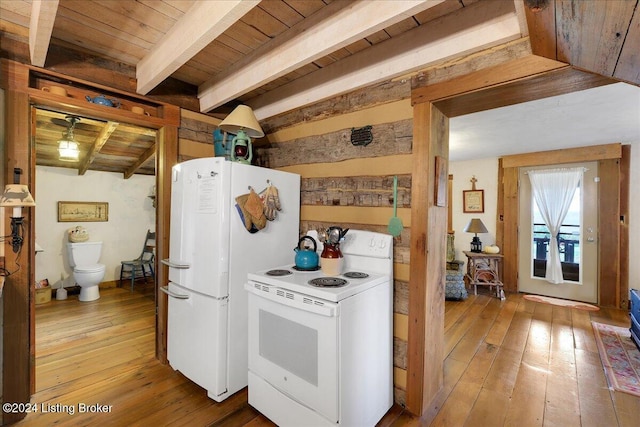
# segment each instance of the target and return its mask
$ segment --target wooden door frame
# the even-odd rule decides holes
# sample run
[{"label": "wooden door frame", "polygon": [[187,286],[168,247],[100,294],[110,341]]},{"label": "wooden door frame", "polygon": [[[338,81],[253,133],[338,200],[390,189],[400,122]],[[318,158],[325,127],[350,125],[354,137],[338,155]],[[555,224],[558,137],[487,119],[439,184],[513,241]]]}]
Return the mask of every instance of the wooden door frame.
[{"label": "wooden door frame", "polygon": [[[21,252],[14,262],[22,267],[5,279],[2,302],[3,306],[3,402],[13,402],[28,403],[33,385],[33,335],[34,312],[29,309],[35,293],[33,285],[34,281],[35,242],[33,238],[35,228],[33,222],[34,208],[25,208],[22,212],[25,223],[25,236]],[[12,183],[14,167],[22,170],[20,183],[28,185],[33,195],[34,183],[29,139],[31,126],[28,95],[5,88],[5,166],[4,183]],[[3,412],[3,424],[8,424],[23,418],[25,414]],[[8,270],[13,270],[14,263],[13,259],[14,255],[8,245],[5,245],[5,263]],[[2,235],[10,235],[10,215],[5,214]]]},{"label": "wooden door frame", "polygon": [[[412,216],[409,295],[406,407],[411,413],[421,416],[427,421],[432,420],[447,396],[443,389],[444,373],[444,284],[447,222],[447,211],[434,205],[434,156],[448,157],[448,120],[453,117],[615,83],[612,79],[574,69],[569,65],[534,55],[529,55],[474,72],[441,83],[416,87],[412,91],[412,104],[414,108],[412,190],[411,212]],[[506,218],[499,215],[496,226],[498,245],[504,236]],[[503,246],[504,252],[516,250]]]},{"label": "wooden door frame", "polygon": [[[0,85],[5,91],[5,183],[13,182],[13,168],[19,168],[23,171],[21,183],[28,185],[37,203],[38,198],[35,192],[35,149],[33,142],[30,116],[32,105],[45,105],[65,111],[71,110],[77,113],[128,122],[158,130],[156,162],[156,194],[157,198],[156,219],[156,259],[169,258],[169,228],[171,177],[171,167],[177,163],[178,129],[180,122],[180,108],[175,106],[46,70],[3,59],[1,63],[2,75]],[[23,210],[26,227],[23,247],[18,260],[22,268],[6,278],[3,299],[4,316],[3,339],[3,402],[28,403],[35,390],[35,268],[35,208],[27,208]],[[60,104],[47,93],[31,87],[29,74],[34,71],[58,79],[62,79],[102,91],[121,93],[148,103],[155,103],[162,113],[162,117],[141,116],[135,119],[115,109],[106,113],[99,107],[91,103],[80,105]],[[158,289],[159,284],[168,282],[167,268],[156,269],[156,356],[161,362],[166,363],[166,349],[167,297]],[[3,424],[10,424],[23,418],[27,413],[4,413]],[[7,214],[3,225],[4,235],[10,234],[10,218]],[[6,262],[13,263],[12,253],[7,253]]]},{"label": "wooden door frame", "polygon": [[518,183],[520,167],[540,166],[597,161],[599,181],[598,188],[598,236],[599,244],[598,267],[598,305],[628,310],[628,267],[629,261],[628,250],[629,166],[630,146],[624,146],[619,143],[608,144],[507,156],[500,159],[499,170],[503,185],[499,186],[498,202],[499,201],[498,215],[504,218],[502,222],[504,226],[500,241],[503,248],[514,248],[503,251],[507,258],[503,276],[506,290],[518,292],[518,270],[519,260],[517,248],[518,244],[517,223],[520,201]]}]

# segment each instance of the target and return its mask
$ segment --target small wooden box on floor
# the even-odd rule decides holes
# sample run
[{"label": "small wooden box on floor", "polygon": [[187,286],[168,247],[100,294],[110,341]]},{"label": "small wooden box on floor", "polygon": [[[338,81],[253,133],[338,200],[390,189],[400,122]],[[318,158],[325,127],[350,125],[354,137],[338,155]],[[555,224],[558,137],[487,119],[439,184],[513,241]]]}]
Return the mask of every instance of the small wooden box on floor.
[{"label": "small wooden box on floor", "polygon": [[46,287],[44,288],[38,288],[34,291],[36,291],[35,296],[35,303],[36,305],[43,304],[50,302],[52,293],[51,287]]}]

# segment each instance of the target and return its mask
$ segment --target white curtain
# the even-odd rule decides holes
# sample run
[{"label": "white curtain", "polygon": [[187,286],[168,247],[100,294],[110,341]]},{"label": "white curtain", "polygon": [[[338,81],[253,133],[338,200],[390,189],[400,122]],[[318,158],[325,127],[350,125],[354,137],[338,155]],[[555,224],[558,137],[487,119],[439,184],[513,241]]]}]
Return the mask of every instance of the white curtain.
[{"label": "white curtain", "polygon": [[582,179],[584,172],[584,168],[570,168],[539,170],[532,170],[528,172],[535,201],[551,234],[545,277],[548,282],[556,284],[563,282],[563,277],[557,237],[561,226],[568,211],[576,189]]}]

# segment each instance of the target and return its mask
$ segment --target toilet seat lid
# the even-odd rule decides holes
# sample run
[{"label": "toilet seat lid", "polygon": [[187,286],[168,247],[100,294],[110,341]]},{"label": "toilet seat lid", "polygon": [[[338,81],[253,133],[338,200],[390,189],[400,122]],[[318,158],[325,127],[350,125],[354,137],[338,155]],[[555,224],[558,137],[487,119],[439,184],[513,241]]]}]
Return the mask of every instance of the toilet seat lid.
[{"label": "toilet seat lid", "polygon": [[86,273],[97,272],[101,271],[105,269],[105,265],[101,264],[94,264],[92,265],[76,266],[74,269],[75,272],[84,272]]}]

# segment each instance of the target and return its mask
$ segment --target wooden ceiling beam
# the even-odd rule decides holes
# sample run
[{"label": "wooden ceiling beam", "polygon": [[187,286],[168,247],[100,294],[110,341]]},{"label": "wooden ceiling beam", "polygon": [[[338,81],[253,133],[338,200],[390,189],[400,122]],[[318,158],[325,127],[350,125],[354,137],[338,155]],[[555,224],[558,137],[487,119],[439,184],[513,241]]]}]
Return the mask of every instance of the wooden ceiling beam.
[{"label": "wooden ceiling beam", "polygon": [[559,0],[548,0],[546,7],[539,9],[527,7],[525,1],[525,13],[531,41],[532,52],[537,55],[567,63],[577,68],[640,85],[640,72],[637,66],[640,48],[640,12],[637,1],[613,0],[602,2],[578,2]]},{"label": "wooden ceiling beam", "polygon": [[[556,2],[556,45],[558,60],[568,63],[573,66],[606,76],[613,76],[617,62],[608,58],[619,58],[634,14],[638,13],[638,1],[615,0],[603,2],[574,2],[562,1]],[[638,46],[638,42],[629,40],[632,45]]]},{"label": "wooden ceiling beam", "polygon": [[217,0],[215,1],[197,1],[193,5],[164,36],[145,57],[140,60],[136,66],[137,92],[141,94],[146,94],[168,77],[208,45],[254,7],[258,5],[259,0]]},{"label": "wooden ceiling beam", "polygon": [[156,143],[152,144],[138,159],[135,163],[124,172],[124,179],[128,179],[134,175],[135,171],[143,165],[150,158],[155,155],[156,151]]},{"label": "wooden ceiling beam", "polygon": [[516,13],[518,17],[521,32],[523,37],[527,37],[529,33],[526,13],[526,8],[523,0],[513,0]]},{"label": "wooden ceiling beam", "polygon": [[97,137],[79,168],[78,175],[84,175],[97,155],[108,140],[111,135],[116,129],[120,123],[109,121],[103,125],[104,126]]},{"label": "wooden ceiling beam", "polygon": [[[68,113],[45,109],[43,108],[37,108],[37,116],[40,118],[46,118],[50,119],[52,123],[57,126],[61,126],[54,123],[54,118],[64,123],[67,116],[74,115]],[[105,122],[101,120],[96,120],[91,118],[85,117],[80,117],[82,124],[84,124],[92,126],[101,127],[105,125]],[[68,125],[69,124],[65,124],[59,131],[63,131],[67,129]]]},{"label": "wooden ceiling beam", "polygon": [[[507,63],[503,66],[504,71],[497,72],[502,76],[506,76],[512,71],[516,70],[524,65],[530,65],[531,74],[513,80],[508,83],[498,84],[490,87],[492,78],[487,79],[488,84],[485,90],[481,91],[461,92],[457,96],[439,101],[433,101],[436,107],[450,118],[487,110],[504,107],[540,99],[563,95],[615,83],[615,80],[601,75],[589,73],[566,66],[555,69],[549,68],[538,60],[560,63],[532,55],[532,60],[524,59]],[[485,70],[477,74],[487,73],[492,70]],[[463,78],[454,80],[463,82]],[[413,101],[420,101],[418,96]],[[541,71],[534,74],[534,70]],[[432,87],[437,90],[438,85]]]},{"label": "wooden ceiling beam", "polygon": [[475,3],[456,12],[435,20],[428,25],[421,26],[341,60],[313,73],[245,102],[252,107],[259,120],[274,116],[288,111],[383,81],[415,72],[453,58],[471,54],[521,37],[520,22],[515,10],[514,3],[506,1],[490,1]]},{"label": "wooden ceiling beam", "polygon": [[550,0],[544,9],[532,9],[525,6],[525,14],[529,31],[529,35],[533,54],[556,60],[558,59],[556,48],[557,38],[555,4],[555,0]]},{"label": "wooden ceiling beam", "polygon": [[31,64],[36,66],[43,67],[45,63],[53,29],[54,23],[58,8],[59,0],[33,0],[32,4],[29,31],[29,47]]},{"label": "wooden ceiling beam", "polygon": [[640,62],[640,6],[633,15],[619,59],[616,65],[613,77],[629,82],[640,87],[640,68],[638,65]]},{"label": "wooden ceiling beam", "polygon": [[[435,103],[444,99],[452,98],[477,92],[476,89],[480,80],[485,87],[505,85],[505,81],[511,83],[522,79],[534,77],[538,75],[546,75],[551,71],[571,68],[566,64],[535,55],[525,55],[511,60],[503,60],[495,64],[476,71],[451,78],[441,82],[414,88],[411,95],[412,105],[425,102]],[[485,107],[476,111],[481,111],[495,107]],[[501,98],[494,102],[504,102]],[[447,117],[453,116],[446,111]],[[492,53],[486,53],[487,58]],[[455,81],[455,85],[449,84]]]},{"label": "wooden ceiling beam", "polygon": [[334,2],[284,32],[203,84],[199,88],[200,108],[204,113],[289,73],[290,72],[416,14],[443,3],[445,0],[431,1],[418,0],[404,1],[377,1],[359,0],[346,6],[341,2]]}]

